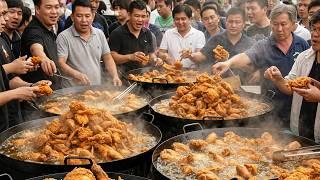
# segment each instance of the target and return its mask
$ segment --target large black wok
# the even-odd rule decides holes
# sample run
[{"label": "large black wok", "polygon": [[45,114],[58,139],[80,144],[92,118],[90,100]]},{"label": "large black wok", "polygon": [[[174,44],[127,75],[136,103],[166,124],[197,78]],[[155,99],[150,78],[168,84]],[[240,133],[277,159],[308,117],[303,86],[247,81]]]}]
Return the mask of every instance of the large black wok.
[{"label": "large black wok", "polygon": [[[32,177],[53,173],[62,172],[66,172],[70,171],[76,167],[79,167],[79,165],[76,166],[72,165],[60,165],[48,164],[42,163],[30,162],[14,159],[9,157],[4,154],[0,153],[0,169],[12,175],[17,179]],[[109,171],[114,172],[132,172],[138,175],[144,176],[144,175],[149,172],[142,168],[150,167],[146,162],[151,163],[151,156],[152,152],[156,146],[156,145],[147,151],[131,157],[124,159],[110,162],[100,163],[101,167]],[[42,127],[44,126],[45,122],[49,121],[55,118],[55,117],[42,118],[44,119],[35,120],[23,123],[10,128],[0,134],[0,144],[13,135],[24,130],[29,130],[33,128]],[[157,145],[160,141],[162,136],[160,131],[156,126],[151,123],[143,120],[153,121],[153,116],[149,114],[145,114],[138,118],[134,118],[123,120],[135,124],[142,124],[142,126],[137,127],[147,132],[156,138]],[[88,165],[83,165],[83,167],[88,167]]]},{"label": "large black wok", "polygon": [[184,143],[192,139],[205,139],[211,132],[215,132],[219,137],[223,136],[225,132],[230,131],[232,131],[238,135],[245,137],[251,138],[255,138],[260,137],[263,132],[268,132],[272,134],[273,138],[277,140],[282,143],[289,143],[293,141],[297,141],[303,146],[309,146],[318,144],[309,139],[299,136],[298,136],[288,133],[283,132],[275,131],[268,129],[253,128],[237,127],[232,127],[230,128],[222,128],[208,129],[190,132],[173,137],[161,143],[155,150],[152,155],[152,173],[153,179],[168,179],[165,174],[163,174],[159,171],[157,170],[156,163],[161,151],[165,149],[171,149],[171,145],[175,142],[179,142]]},{"label": "large black wok", "polygon": [[243,126],[251,125],[255,126],[263,121],[265,116],[272,111],[273,107],[270,98],[252,93],[241,91],[235,92],[242,97],[249,97],[250,99],[254,99],[266,104],[270,107],[269,108],[260,113],[253,116],[240,119],[224,120],[223,117],[205,117],[201,120],[188,119],[171,116],[158,112],[153,106],[158,103],[162,100],[169,99],[176,93],[174,92],[168,93],[157,97],[151,100],[149,104],[151,112],[155,117],[155,123],[161,130],[163,134],[163,140],[179,134],[183,133],[182,129],[184,125],[197,122],[201,124],[205,128],[213,128]]},{"label": "large black wok", "polygon": [[[145,178],[137,176],[125,174],[119,173],[109,173],[108,171],[107,175],[108,173],[109,178],[115,179],[117,180],[119,176],[123,179],[126,180],[147,180],[147,178]],[[33,178],[27,179],[28,180],[43,180],[47,178],[54,178],[58,180],[63,179],[66,175],[68,173],[55,173],[57,174],[53,174],[41,176]]]},{"label": "large black wok", "polygon": [[[190,84],[191,83],[170,83],[165,79],[159,79],[157,78],[153,79],[153,82],[144,82],[136,81],[128,79],[129,74],[140,75],[151,70],[157,69],[158,70],[161,72],[162,71],[160,68],[156,67],[143,67],[145,68],[140,68],[128,71],[122,75],[130,82],[135,82],[139,83],[142,87],[143,89],[151,91],[169,90],[176,89],[178,86]],[[164,82],[162,83],[156,82],[160,80]],[[191,70],[186,68],[182,70]]]},{"label": "large black wok", "polygon": [[[46,110],[42,108],[41,107],[48,101],[57,97],[70,94],[75,94],[84,92],[88,90],[105,90],[116,91],[114,90],[122,91],[125,89],[124,87],[120,88],[118,88],[106,86],[94,85],[96,86],[80,86],[67,88],[61,89],[54,91],[52,95],[48,96],[43,96],[35,100],[36,107],[44,111],[48,115],[46,116],[60,115],[49,112],[46,112]],[[132,91],[131,93],[133,93],[141,97],[145,98],[148,103],[151,98],[151,97],[145,93],[143,91],[140,87],[135,87]],[[131,115],[140,114],[148,109],[148,105],[146,103],[146,105],[140,108],[129,112],[118,114],[115,115]]]}]

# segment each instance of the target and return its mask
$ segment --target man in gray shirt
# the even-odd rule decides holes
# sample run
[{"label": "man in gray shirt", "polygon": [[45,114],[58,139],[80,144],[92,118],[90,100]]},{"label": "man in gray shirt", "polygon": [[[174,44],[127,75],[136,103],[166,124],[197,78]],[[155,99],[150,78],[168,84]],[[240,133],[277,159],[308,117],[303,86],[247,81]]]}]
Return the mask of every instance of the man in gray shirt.
[{"label": "man in gray shirt", "polygon": [[112,77],[114,85],[119,86],[121,85],[121,81],[118,76],[115,63],[110,53],[109,47],[105,37],[102,31],[91,26],[94,18],[89,0],[76,0],[73,4],[71,17],[74,23],[71,27],[60,33],[57,39],[58,56],[58,60],[62,74],[71,77],[73,80],[67,80],[63,79],[62,83],[62,87],[69,87],[81,85],[101,85],[101,69],[100,60],[103,60],[106,68]]}]

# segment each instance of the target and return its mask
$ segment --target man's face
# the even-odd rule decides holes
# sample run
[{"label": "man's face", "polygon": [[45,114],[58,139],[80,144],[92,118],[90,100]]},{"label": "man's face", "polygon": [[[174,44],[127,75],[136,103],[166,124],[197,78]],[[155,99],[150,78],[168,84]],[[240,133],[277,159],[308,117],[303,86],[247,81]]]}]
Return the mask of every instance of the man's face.
[{"label": "man's face", "polygon": [[218,29],[220,18],[216,13],[214,10],[210,9],[207,10],[202,13],[202,21],[205,27],[208,31],[213,30],[215,30],[217,27]]},{"label": "man's face", "polygon": [[93,15],[92,11],[90,7],[87,7],[77,6],[73,14],[72,15],[72,19],[76,30],[80,33],[86,33],[90,32],[93,21]]},{"label": "man's face", "polygon": [[190,29],[190,23],[191,25],[190,18],[183,12],[175,14],[174,21],[174,23],[179,33],[180,32],[184,32]]},{"label": "man's face", "polygon": [[41,0],[41,3],[39,7],[36,7],[36,13],[37,17],[41,20],[44,25],[50,27],[56,24],[58,20],[59,16],[59,8],[60,8],[58,0]]},{"label": "man's face", "polygon": [[170,14],[171,10],[169,5],[168,7],[163,0],[161,1],[157,1],[157,5],[156,3],[157,10],[160,16],[165,17],[166,17]]},{"label": "man's face", "polygon": [[90,0],[92,10],[95,14],[97,12],[100,2],[100,0]]},{"label": "man's face", "polygon": [[114,9],[115,12],[117,12],[117,17],[116,15],[117,20],[121,21],[127,19],[128,17],[128,13],[126,9],[121,8],[118,6],[117,5]]},{"label": "man's face", "polygon": [[266,16],[266,10],[267,12],[266,8],[259,7],[261,6],[256,2],[248,2],[247,4],[246,2],[247,14],[247,15],[251,23],[255,24],[259,23],[262,19],[262,18]]},{"label": "man's face", "polygon": [[304,19],[308,18],[308,6],[310,2],[310,0],[299,0],[297,5],[298,9],[298,14],[300,18]]},{"label": "man's face", "polygon": [[20,8],[9,8],[7,13],[6,16],[9,19],[6,22],[6,23],[5,27],[10,30],[16,30],[20,24],[20,23],[22,19],[22,9]]},{"label": "man's face", "polygon": [[315,6],[311,8],[310,9],[308,12],[308,19],[310,20],[313,15],[314,14],[318,11],[320,10],[320,6]]},{"label": "man's face", "polygon": [[6,16],[7,10],[7,6],[6,2],[2,1],[1,3],[0,1],[0,32],[3,32],[4,30],[4,29],[6,22],[7,18]]},{"label": "man's face", "polygon": [[320,22],[318,22],[314,24],[311,27],[311,42],[312,48],[316,51],[320,51]]},{"label": "man's face", "polygon": [[226,26],[227,32],[231,35],[238,35],[243,31],[245,24],[243,19],[241,15],[239,14],[235,14],[233,15],[229,15],[226,20]]},{"label": "man's face", "polygon": [[137,9],[133,9],[132,13],[129,13],[129,17],[130,17],[129,21],[132,27],[135,31],[140,31],[144,24],[144,20],[146,19],[147,14],[146,9],[142,10]]},{"label": "man's face", "polygon": [[295,23],[289,20],[289,17],[287,13],[282,13],[282,14],[278,16],[274,19],[271,21],[272,33],[277,41],[281,41],[285,40],[291,36],[291,32],[293,31]]}]

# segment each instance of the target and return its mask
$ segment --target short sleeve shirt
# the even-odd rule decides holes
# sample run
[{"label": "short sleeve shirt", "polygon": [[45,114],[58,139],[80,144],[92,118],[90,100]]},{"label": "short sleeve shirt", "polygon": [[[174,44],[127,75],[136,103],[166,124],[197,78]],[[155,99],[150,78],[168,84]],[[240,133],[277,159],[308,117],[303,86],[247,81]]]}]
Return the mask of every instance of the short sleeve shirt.
[{"label": "short sleeve shirt", "polygon": [[[52,60],[56,63],[58,58],[57,54],[56,35],[55,33],[49,30],[44,26],[41,23],[36,17],[34,17],[22,35],[21,42],[21,54],[22,56],[26,55],[29,57],[33,56],[32,55],[30,51],[30,48],[32,45],[37,43],[42,45],[44,49],[44,51],[47,57]],[[38,68],[38,70],[33,72],[29,72],[26,74],[21,76],[22,79],[28,82],[34,83],[40,80],[45,80],[45,79],[53,81],[53,87],[56,89],[60,87],[59,82],[58,80],[48,76],[43,72],[41,68]]]},{"label": "short sleeve shirt", "polygon": [[[177,28],[170,29],[166,31],[162,39],[161,46],[160,44],[160,49],[167,50],[170,57],[171,57],[177,60],[180,59],[180,52],[183,50],[192,48],[192,52],[196,52],[196,49],[201,49],[205,44],[205,38],[204,34],[200,31],[195,29],[196,28],[191,27],[190,31],[183,37],[178,32]],[[182,63],[184,67],[190,67],[194,65],[194,63],[189,59],[184,59],[183,58]]]},{"label": "short sleeve shirt", "polygon": [[[100,61],[104,55],[110,53],[109,47],[103,32],[99,29],[92,27],[92,33],[88,41],[83,40],[80,35],[72,25],[71,27],[60,33],[57,39],[58,52],[58,56],[66,59],[66,62],[70,67],[87,75],[91,85],[101,85],[101,68]],[[75,81],[62,80],[62,87],[70,87],[80,85]]]},{"label": "short sleeve shirt", "polygon": [[267,37],[269,37],[271,34],[271,27],[270,25],[263,28],[261,28],[255,25],[253,25],[249,27],[248,28],[246,32],[249,37],[251,37],[257,41],[264,39]]},{"label": "short sleeve shirt", "polygon": [[[119,27],[112,32],[109,39],[110,49],[111,51],[115,51],[119,54],[124,55],[130,54],[138,51],[142,52],[145,54],[149,54],[154,52],[155,50],[153,46],[152,36],[151,31],[145,28],[142,28],[138,38],[131,33],[128,28],[128,24],[124,24],[124,25]],[[142,67],[141,63],[130,61],[129,62],[119,65],[118,64],[118,69],[122,72],[126,72],[130,70]]]}]

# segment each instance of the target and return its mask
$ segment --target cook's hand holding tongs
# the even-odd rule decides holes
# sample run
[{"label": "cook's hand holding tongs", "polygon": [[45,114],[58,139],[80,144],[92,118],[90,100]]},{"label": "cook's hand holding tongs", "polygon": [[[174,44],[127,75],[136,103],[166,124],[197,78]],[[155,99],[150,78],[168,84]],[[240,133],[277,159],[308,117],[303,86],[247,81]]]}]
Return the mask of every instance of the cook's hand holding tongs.
[{"label": "cook's hand holding tongs", "polygon": [[286,150],[278,151],[274,152],[272,157],[273,161],[295,161],[307,159],[320,158],[320,145],[314,145],[316,146],[311,146],[299,148],[300,149],[290,150]]}]

